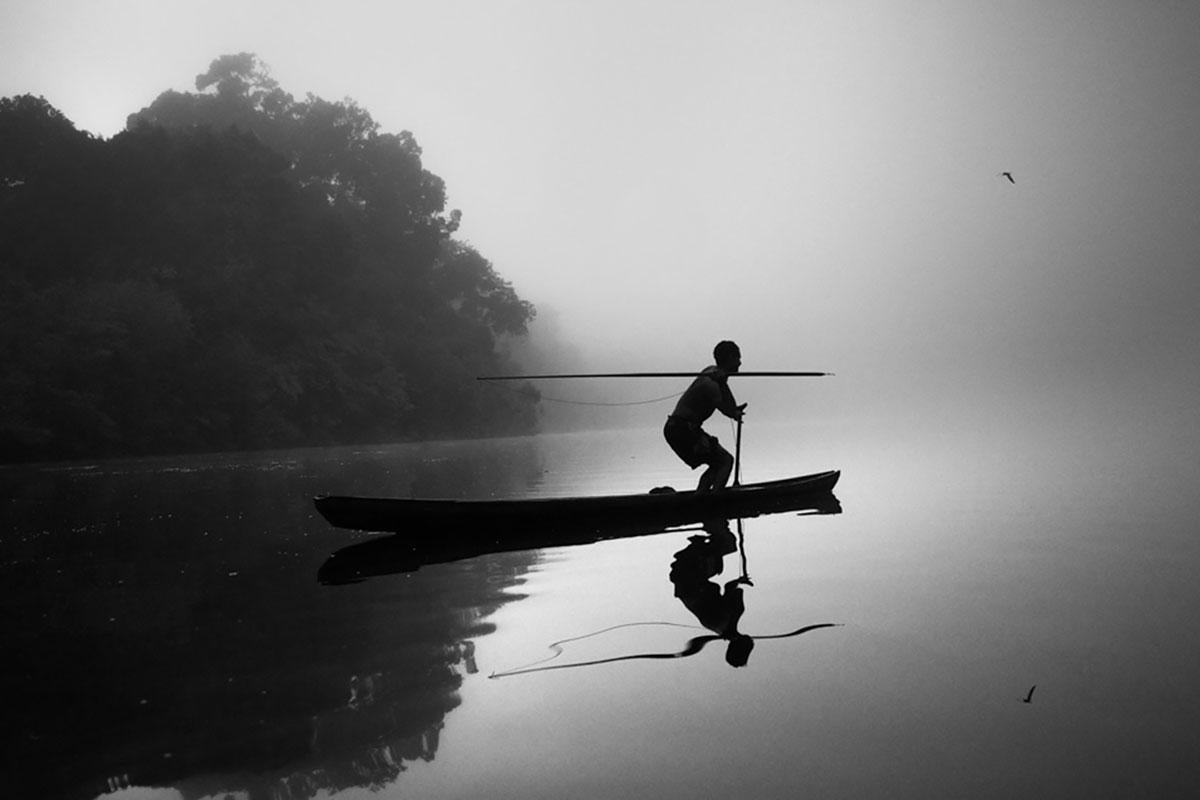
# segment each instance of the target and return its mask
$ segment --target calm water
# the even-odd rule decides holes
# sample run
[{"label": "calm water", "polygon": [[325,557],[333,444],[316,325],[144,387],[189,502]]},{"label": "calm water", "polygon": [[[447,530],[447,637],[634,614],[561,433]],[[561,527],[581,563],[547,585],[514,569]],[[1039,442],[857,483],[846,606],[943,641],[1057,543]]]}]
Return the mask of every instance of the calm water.
[{"label": "calm water", "polygon": [[706,555],[715,591],[746,571],[740,631],[757,637],[746,667],[731,668],[720,640],[675,659],[705,629],[679,595],[679,565],[696,553],[695,531],[472,559],[342,586],[320,586],[316,573],[330,553],[365,536],[331,528],[313,512],[309,497],[321,492],[458,497],[617,493],[691,481],[652,430],[507,440],[1,469],[0,568],[5,659],[4,786],[15,797],[240,798],[981,797],[1191,797],[1200,792],[1200,634],[1191,617],[1200,600],[1196,450],[1169,433],[1111,426],[1027,429],[1013,421],[1004,428],[747,426],[743,448],[746,481],[841,468],[840,516],[777,515],[745,521],[742,549]]}]

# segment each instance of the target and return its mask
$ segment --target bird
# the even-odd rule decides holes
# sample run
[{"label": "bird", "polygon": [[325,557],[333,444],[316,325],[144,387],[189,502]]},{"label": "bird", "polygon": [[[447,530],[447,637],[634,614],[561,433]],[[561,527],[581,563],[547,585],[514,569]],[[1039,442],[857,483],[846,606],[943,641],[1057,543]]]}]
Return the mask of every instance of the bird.
[{"label": "bird", "polygon": [[1023,699],[1022,702],[1026,703],[1030,703],[1035,689],[1036,689],[1036,685],[1032,685],[1027,694]]},{"label": "bird", "polygon": [[1015,185],[1015,181],[1013,177],[1011,172],[1005,171],[997,174],[1000,176],[1006,177],[1011,183]]}]

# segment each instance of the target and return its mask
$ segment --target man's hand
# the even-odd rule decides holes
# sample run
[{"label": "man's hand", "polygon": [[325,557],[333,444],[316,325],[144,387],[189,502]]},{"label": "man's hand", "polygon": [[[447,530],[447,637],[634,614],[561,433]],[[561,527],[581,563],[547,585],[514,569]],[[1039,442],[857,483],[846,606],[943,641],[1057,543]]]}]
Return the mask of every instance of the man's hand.
[{"label": "man's hand", "polygon": [[743,403],[737,406],[737,414],[736,419],[740,421],[744,417],[745,413],[748,403]]}]

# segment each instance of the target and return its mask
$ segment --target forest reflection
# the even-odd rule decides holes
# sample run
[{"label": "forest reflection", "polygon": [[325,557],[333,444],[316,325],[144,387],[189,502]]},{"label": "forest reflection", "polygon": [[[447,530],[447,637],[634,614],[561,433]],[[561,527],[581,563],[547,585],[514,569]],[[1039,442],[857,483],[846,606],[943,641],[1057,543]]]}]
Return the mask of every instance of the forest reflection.
[{"label": "forest reflection", "polygon": [[12,691],[5,712],[3,771],[22,797],[95,797],[128,787],[167,787],[187,798],[240,793],[250,797],[304,798],[352,786],[377,787],[395,781],[412,761],[433,759],[446,714],[457,706],[463,677],[475,671],[474,641],[492,630],[488,617],[511,599],[537,554],[513,553],[426,570],[409,581],[328,589],[312,579],[322,561],[354,534],[332,529],[312,513],[311,496],[338,484],[400,493],[419,487],[440,494],[523,491],[542,471],[537,448],[516,440],[469,447],[442,445],[303,451],[0,469],[0,488],[12,499],[0,512],[0,589],[7,653],[0,674]]}]

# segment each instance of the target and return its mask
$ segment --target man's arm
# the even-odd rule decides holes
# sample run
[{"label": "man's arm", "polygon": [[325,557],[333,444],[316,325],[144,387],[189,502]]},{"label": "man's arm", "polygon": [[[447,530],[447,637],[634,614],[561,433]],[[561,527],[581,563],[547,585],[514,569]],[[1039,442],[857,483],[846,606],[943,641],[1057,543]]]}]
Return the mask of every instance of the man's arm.
[{"label": "man's arm", "polygon": [[728,376],[723,374],[720,378],[714,377],[713,380],[717,387],[718,393],[716,408],[729,418],[739,420],[743,415],[746,404],[737,404],[728,385]]}]

